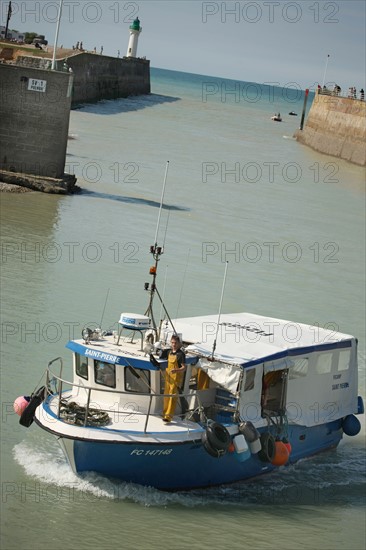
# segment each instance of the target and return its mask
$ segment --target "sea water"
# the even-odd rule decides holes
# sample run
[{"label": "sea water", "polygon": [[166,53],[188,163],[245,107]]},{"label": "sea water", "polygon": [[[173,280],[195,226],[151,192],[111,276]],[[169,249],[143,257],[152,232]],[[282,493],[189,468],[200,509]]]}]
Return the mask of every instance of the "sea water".
[{"label": "sea water", "polygon": [[[169,493],[106,479],[93,473],[78,478],[71,472],[54,438],[33,426],[28,430],[20,426],[12,408],[13,400],[37,387],[49,360],[62,355],[68,373],[70,355],[63,347],[70,338],[78,337],[86,325],[115,329],[122,311],[143,313],[148,305],[144,282],[151,282],[149,246],[156,241],[165,248],[159,266],[159,288],[171,317],[218,313],[225,266],[229,261],[223,301],[223,312],[247,311],[289,320],[293,328],[298,321],[358,336],[360,393],[365,397],[365,207],[364,170],[338,159],[322,155],[297,143],[292,137],[299,125],[305,92],[295,89],[273,88],[245,82],[152,69],[152,95],[102,102],[71,111],[66,170],[77,175],[82,194],[71,196],[56,196],[34,193],[2,195],[2,355],[1,380],[2,402],[2,548],[154,548],[201,549],[232,548],[275,549],[309,548],[362,550],[365,538],[364,485],[365,462],[364,429],[354,438],[345,437],[338,448],[252,481],[192,492]],[[165,174],[164,206],[158,228],[157,221]],[[283,123],[272,122],[271,115],[281,112]],[[156,318],[163,313],[156,303]]]}]

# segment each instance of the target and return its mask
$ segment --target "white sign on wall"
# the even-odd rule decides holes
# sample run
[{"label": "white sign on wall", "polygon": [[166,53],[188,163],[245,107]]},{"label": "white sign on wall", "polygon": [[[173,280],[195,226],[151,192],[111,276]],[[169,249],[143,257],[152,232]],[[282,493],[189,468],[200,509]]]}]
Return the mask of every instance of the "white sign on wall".
[{"label": "white sign on wall", "polygon": [[43,80],[33,79],[29,79],[28,86],[28,90],[39,92],[44,92],[46,91],[46,87],[47,81]]}]

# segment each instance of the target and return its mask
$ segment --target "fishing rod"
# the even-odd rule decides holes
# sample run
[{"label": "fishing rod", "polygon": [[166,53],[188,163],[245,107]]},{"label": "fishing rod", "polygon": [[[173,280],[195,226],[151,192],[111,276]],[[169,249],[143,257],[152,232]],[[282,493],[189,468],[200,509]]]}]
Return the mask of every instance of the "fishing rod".
[{"label": "fishing rod", "polygon": [[226,261],[224,276],[221,294],[219,309],[218,317],[217,326],[215,337],[212,350],[211,360],[214,360],[214,354],[216,347],[217,336],[218,334],[220,323],[221,312],[223,299],[225,286],[227,273],[228,263],[228,261]]}]

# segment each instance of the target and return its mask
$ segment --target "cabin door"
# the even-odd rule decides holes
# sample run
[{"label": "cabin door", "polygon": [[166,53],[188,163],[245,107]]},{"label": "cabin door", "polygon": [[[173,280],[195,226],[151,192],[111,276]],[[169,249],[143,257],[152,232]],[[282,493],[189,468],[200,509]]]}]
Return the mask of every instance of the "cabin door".
[{"label": "cabin door", "polygon": [[264,369],[262,384],[262,397],[261,401],[262,407],[262,415],[277,416],[286,414],[286,399],[288,375],[288,368],[277,370],[273,370],[268,372]]}]

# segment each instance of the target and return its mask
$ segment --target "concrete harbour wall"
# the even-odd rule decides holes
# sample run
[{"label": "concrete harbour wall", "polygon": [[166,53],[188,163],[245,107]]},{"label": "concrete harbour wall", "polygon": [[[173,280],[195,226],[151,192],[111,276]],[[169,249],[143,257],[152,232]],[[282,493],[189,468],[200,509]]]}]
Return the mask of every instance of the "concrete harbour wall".
[{"label": "concrete harbour wall", "polygon": [[[85,52],[80,52],[57,60],[56,70],[67,72],[70,68],[74,76],[72,95],[72,105],[94,102],[105,99],[115,99],[132,95],[150,94],[151,90],[150,79],[150,64],[149,60],[137,58],[118,58]],[[23,66],[44,69],[51,69],[51,59],[28,56],[18,56],[16,63]]]},{"label": "concrete harbour wall", "polygon": [[147,59],[131,58],[114,58],[86,52],[80,52],[58,60],[56,64],[56,70],[51,71],[51,59],[21,54],[11,49],[7,58],[5,54],[9,48],[1,51],[4,62],[0,63],[0,180],[11,185],[19,185],[33,189],[48,192],[74,192],[76,178],[64,174],[70,112],[72,105],[76,106],[84,103],[150,93],[150,63]]},{"label": "concrete harbour wall", "polygon": [[104,99],[114,99],[131,95],[149,94],[151,90],[150,83],[150,63],[148,60],[136,58],[117,58],[89,53],[81,53],[64,59],[61,63],[65,62],[72,70],[74,74],[74,82],[72,98],[72,105],[89,102],[95,102]]},{"label": "concrete harbour wall", "polygon": [[14,65],[0,64],[0,169],[11,172],[30,174],[55,178],[62,178],[64,174],[71,102],[71,98],[73,75],[69,73]]},{"label": "concrete harbour wall", "polygon": [[295,136],[298,141],[322,153],[337,157],[362,166],[366,166],[366,102],[360,100],[330,95],[316,94],[307,118],[304,129],[296,132]]}]

